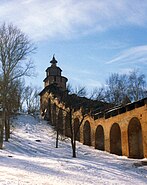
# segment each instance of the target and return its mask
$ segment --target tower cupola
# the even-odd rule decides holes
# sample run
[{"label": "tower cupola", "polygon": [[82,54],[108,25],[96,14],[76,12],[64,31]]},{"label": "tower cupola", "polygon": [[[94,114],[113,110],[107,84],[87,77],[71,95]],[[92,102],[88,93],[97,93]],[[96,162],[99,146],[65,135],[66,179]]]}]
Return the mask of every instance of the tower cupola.
[{"label": "tower cupola", "polygon": [[51,66],[46,69],[46,78],[44,80],[44,86],[46,87],[54,83],[54,84],[58,84],[56,85],[61,88],[63,91],[66,90],[66,86],[67,78],[61,75],[63,74],[61,74],[62,70],[57,65],[58,62],[57,61],[55,58],[55,55],[53,55],[53,57],[51,61],[50,60]]}]

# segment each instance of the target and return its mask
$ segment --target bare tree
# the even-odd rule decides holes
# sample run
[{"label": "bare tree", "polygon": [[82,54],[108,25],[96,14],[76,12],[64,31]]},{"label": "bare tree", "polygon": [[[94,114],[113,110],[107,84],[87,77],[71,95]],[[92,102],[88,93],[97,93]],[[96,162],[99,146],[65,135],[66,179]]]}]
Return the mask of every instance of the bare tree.
[{"label": "bare tree", "polygon": [[26,104],[27,112],[30,113],[36,113],[34,112],[39,111],[40,104],[39,95],[38,95],[40,91],[40,88],[36,87],[38,86],[34,86],[30,85],[32,86],[26,86],[26,89],[25,87],[23,94],[24,92],[23,96],[24,100],[24,104]]},{"label": "bare tree", "polygon": [[7,112],[6,110],[5,115],[7,119],[6,122],[7,120],[7,127],[5,127],[5,131],[6,130],[8,131],[5,133],[8,139],[9,137],[10,139],[10,117],[18,111],[20,107],[20,92],[19,88],[20,86],[20,82],[17,78],[17,80],[13,80],[13,83],[11,80],[11,83],[9,85],[9,94],[8,92],[6,102]]},{"label": "bare tree", "polygon": [[31,54],[35,51],[36,48],[34,46],[25,34],[19,29],[12,24],[6,25],[5,23],[0,26],[0,74],[2,81],[1,94],[2,98],[2,102],[4,110],[5,133],[5,140],[8,141],[8,136],[7,132],[8,132],[7,118],[7,114],[8,108],[7,106],[8,96],[10,92],[10,84],[12,84],[15,80],[20,78],[24,76],[30,76],[31,74],[31,69],[35,69],[34,68],[32,61],[29,59]]},{"label": "bare tree", "polygon": [[91,99],[99,101],[105,101],[105,88],[104,87],[100,87],[98,88],[94,88],[91,93],[90,95],[90,99]]},{"label": "bare tree", "polygon": [[[73,95],[67,95],[64,100],[64,101],[66,105],[69,109],[69,112],[66,113],[69,115],[69,123],[70,131],[70,135],[72,150],[72,156],[75,157],[76,157],[76,146],[77,136],[80,129],[81,124],[83,123],[84,119],[90,111],[90,109],[89,109],[87,101],[88,99],[84,97],[80,97],[76,94],[71,94]],[[81,113],[82,117],[77,128],[75,130],[75,126],[73,120],[73,115],[76,110],[81,110]]]},{"label": "bare tree", "polygon": [[25,82],[23,78],[22,77],[20,81],[19,79],[20,84],[19,82],[19,87],[18,92],[20,99],[20,101],[19,104],[20,102],[19,109],[22,113],[23,109],[23,105],[25,100]]},{"label": "bare tree", "polygon": [[77,86],[79,87],[75,87],[75,92],[74,92],[77,96],[82,97],[86,97],[87,93],[86,87],[84,86]]},{"label": "bare tree", "polygon": [[143,74],[139,74],[139,70],[134,70],[132,71],[131,71],[128,77],[128,92],[129,96],[132,101],[136,101],[145,97],[146,93],[146,87],[145,89],[146,84],[145,79],[145,75]]},{"label": "bare tree", "polygon": [[117,73],[115,73],[111,75],[106,82],[105,97],[106,101],[115,105],[117,105],[121,104],[122,100],[126,97],[127,93],[128,81],[127,75],[123,74],[124,75],[120,75]]},{"label": "bare tree", "polygon": [[73,117],[72,117],[74,109],[70,108],[70,113],[69,111],[70,117],[69,115],[70,119],[70,124],[71,134],[71,138],[72,152],[72,156],[76,158],[76,146],[77,136],[79,132],[80,128],[80,126],[81,126],[83,122],[85,117],[86,117],[88,113],[82,108],[82,111],[83,109],[81,116],[82,114],[82,119],[81,119],[77,128],[75,130],[75,126],[73,122]]},{"label": "bare tree", "polygon": [[145,75],[143,74],[139,74],[139,72],[138,70],[134,70],[127,74],[121,74],[115,73],[111,74],[109,78],[106,80],[106,84],[105,88],[100,89],[93,91],[93,95],[92,93],[93,98],[97,98],[96,97],[100,100],[104,100],[103,99],[107,102],[111,103],[114,105],[119,105],[124,104],[124,102],[132,101],[136,101],[145,97],[147,92],[146,88]]},{"label": "bare tree", "polygon": [[[86,104],[88,100],[85,96],[84,98],[83,96],[87,94],[86,89],[85,87],[81,87],[77,88],[73,91],[72,92],[74,92],[73,94],[71,93],[71,90],[69,94],[68,94],[62,91],[54,84],[54,89],[52,89],[53,94],[60,99],[61,102],[64,102],[66,107],[68,107],[68,110],[63,109],[60,107],[55,107],[57,108],[61,111],[65,111],[69,118],[69,122],[70,132],[69,136],[71,140],[72,151],[73,157],[76,157],[76,145],[77,135],[79,131],[80,127],[83,122],[84,119],[87,114],[87,104]],[[73,115],[75,111],[80,109],[81,107],[82,109],[82,117],[79,124],[78,128],[75,129],[73,119]],[[56,134],[56,148],[58,148],[58,143],[59,135],[62,131],[63,128],[61,128],[58,122],[58,120],[55,126]],[[71,85],[67,86],[71,89],[72,89],[72,86]],[[82,97],[80,97],[81,95]],[[86,109],[86,113],[85,111]],[[66,122],[65,124],[67,124]]]},{"label": "bare tree", "polygon": [[68,83],[66,88],[68,92],[69,93],[73,93],[74,91],[73,87],[72,87],[71,83]]},{"label": "bare tree", "polygon": [[[71,140],[72,152],[72,156],[76,158],[76,146],[77,136],[79,132],[80,128],[80,127],[82,124],[84,119],[87,115],[88,114],[87,110],[83,108],[81,109],[82,111],[81,113],[82,117],[77,128],[76,129],[73,121],[73,116],[75,109],[76,107],[77,109],[77,105],[79,108],[79,105],[78,104],[74,105],[74,103],[71,104],[73,105],[70,105],[68,104],[69,111],[59,108],[63,111],[66,111],[66,115],[67,113],[69,117],[69,124],[70,132],[69,136]],[[57,124],[59,123],[57,123],[55,128],[56,132],[56,148],[58,148],[58,144],[59,136],[61,129],[64,129],[59,127],[61,126]],[[72,102],[73,101],[75,101],[75,99],[72,99]],[[71,101],[71,98],[69,97],[70,99]]]},{"label": "bare tree", "polygon": [[87,95],[87,91],[85,86],[81,86],[81,85],[73,87],[69,82],[67,86],[67,92],[68,90],[69,94],[75,94],[80,97],[86,97]]}]

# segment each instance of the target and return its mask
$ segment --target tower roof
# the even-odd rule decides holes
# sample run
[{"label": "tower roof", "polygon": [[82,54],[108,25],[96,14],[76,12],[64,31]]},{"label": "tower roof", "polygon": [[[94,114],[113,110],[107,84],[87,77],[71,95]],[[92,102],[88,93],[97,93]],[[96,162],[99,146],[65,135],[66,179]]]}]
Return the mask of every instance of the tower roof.
[{"label": "tower roof", "polygon": [[[51,66],[46,69],[46,72],[50,71],[54,71],[55,69],[61,72],[60,73],[63,71],[55,64],[57,64],[57,60],[55,59],[55,55],[53,55],[53,57],[51,61],[50,60]],[[56,70],[56,72],[57,72],[57,71]],[[58,73],[58,75],[59,75],[59,74]]]},{"label": "tower roof", "polygon": [[52,64],[56,64],[57,62],[56,58],[55,60],[55,55],[53,55],[53,57],[51,61],[49,62]]}]

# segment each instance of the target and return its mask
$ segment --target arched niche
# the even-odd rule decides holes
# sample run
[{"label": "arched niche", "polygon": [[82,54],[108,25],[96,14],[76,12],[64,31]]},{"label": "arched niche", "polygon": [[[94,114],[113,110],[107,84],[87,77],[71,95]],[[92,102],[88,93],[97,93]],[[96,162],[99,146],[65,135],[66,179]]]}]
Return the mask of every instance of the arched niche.
[{"label": "arched niche", "polygon": [[80,141],[80,124],[79,126],[80,122],[79,124],[79,120],[80,119],[76,118],[74,120],[74,134],[76,138],[77,141]]},{"label": "arched niche", "polygon": [[122,155],[122,151],[121,138],[121,133],[120,126],[116,123],[114,123],[111,128],[110,133],[110,153],[116,154],[118,155]]},{"label": "arched niche", "polygon": [[143,152],[142,134],[142,130],[140,122],[137,118],[132,118],[129,123],[128,128],[128,139],[129,153],[129,157],[132,158],[142,158],[144,157]]},{"label": "arched niche", "polygon": [[83,132],[83,144],[90,146],[91,146],[91,129],[89,121],[87,121],[84,123]]},{"label": "arched niche", "polygon": [[100,125],[99,125],[96,130],[95,137],[95,147],[96,149],[104,151],[105,147],[104,142],[104,130],[102,126]]},{"label": "arched niche", "polygon": [[71,137],[71,130],[70,121],[70,117],[69,113],[67,113],[65,119],[65,136],[70,137]]}]

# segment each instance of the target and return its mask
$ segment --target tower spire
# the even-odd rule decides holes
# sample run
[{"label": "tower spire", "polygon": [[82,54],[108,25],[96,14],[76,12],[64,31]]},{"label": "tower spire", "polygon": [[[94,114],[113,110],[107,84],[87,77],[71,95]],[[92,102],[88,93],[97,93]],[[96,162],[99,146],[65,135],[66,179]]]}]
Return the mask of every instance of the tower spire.
[{"label": "tower spire", "polygon": [[53,65],[56,65],[57,62],[55,58],[55,54],[53,54],[53,57],[51,61],[49,62]]}]

